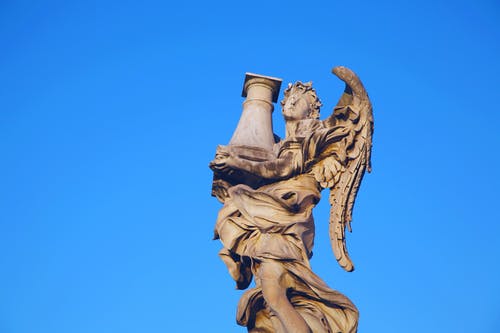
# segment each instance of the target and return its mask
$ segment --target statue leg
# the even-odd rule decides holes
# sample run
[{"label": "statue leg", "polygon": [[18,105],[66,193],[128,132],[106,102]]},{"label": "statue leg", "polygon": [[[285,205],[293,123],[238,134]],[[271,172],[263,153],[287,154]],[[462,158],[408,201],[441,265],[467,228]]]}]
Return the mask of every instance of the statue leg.
[{"label": "statue leg", "polygon": [[286,331],[280,319],[276,316],[275,312],[268,307],[269,308],[270,316],[271,321],[274,329],[274,333],[286,333]]},{"label": "statue leg", "polygon": [[[287,296],[287,291],[288,285],[286,277],[287,272],[279,262],[275,261],[264,261],[260,263],[258,276],[260,280],[263,296],[270,309],[276,316],[279,320],[284,331],[288,333],[313,333],[304,319],[294,308]],[[282,327],[274,329],[278,330]]]}]

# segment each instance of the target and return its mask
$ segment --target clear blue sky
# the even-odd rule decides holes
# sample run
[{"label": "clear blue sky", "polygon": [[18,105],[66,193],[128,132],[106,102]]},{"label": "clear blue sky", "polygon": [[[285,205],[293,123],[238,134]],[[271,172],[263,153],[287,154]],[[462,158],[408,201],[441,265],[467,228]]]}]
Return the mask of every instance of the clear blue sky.
[{"label": "clear blue sky", "polygon": [[[290,1],[283,2],[147,1],[4,1],[0,2],[0,333],[75,333],[246,332],[235,324],[235,307],[240,296],[217,254],[221,244],[211,240],[215,218],[221,205],[210,194],[212,172],[207,168],[217,145],[228,143],[241,113],[241,90],[245,71],[284,78],[284,82],[313,80],[323,104],[322,116],[329,114],[344,86],[330,72],[331,66],[344,65],[356,71],[365,84],[374,105],[375,125],[372,174],[365,177],[355,208],[353,230],[347,241],[357,270],[347,274],[335,262],[328,240],[328,205],[326,199],[316,208],[317,238],[312,267],[332,287],[348,295],[360,309],[360,332],[500,332],[500,258],[499,169],[500,5],[495,1]],[[284,134],[279,108],[274,114],[275,132]]]}]

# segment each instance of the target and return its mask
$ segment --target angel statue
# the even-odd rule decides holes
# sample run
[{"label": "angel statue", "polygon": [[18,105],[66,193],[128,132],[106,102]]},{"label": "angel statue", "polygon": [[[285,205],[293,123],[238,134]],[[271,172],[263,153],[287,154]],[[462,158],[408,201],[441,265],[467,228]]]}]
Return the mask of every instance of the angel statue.
[{"label": "angel statue", "polygon": [[[220,239],[224,248],[219,253],[239,289],[246,289],[254,278],[255,286],[244,293],[239,302],[237,312],[237,322],[253,333],[284,332],[294,333],[309,332],[357,332],[358,310],[348,298],[339,292],[331,289],[311,270],[310,263],[315,232],[312,210],[319,201],[322,189],[329,188],[331,207],[329,229],[332,248],[338,262],[347,272],[354,269],[346,248],[346,228],[351,231],[350,224],[354,202],[365,170],[369,171],[373,128],[372,108],[366,91],[356,74],[344,67],[336,67],[331,71],[347,85],[332,114],[324,120],[319,119],[321,103],[311,83],[296,82],[288,85],[281,103],[286,126],[286,137],[281,140],[270,131],[272,142],[258,146],[254,143],[269,135],[258,131],[270,124],[271,99],[275,100],[281,83],[278,79],[248,74],[244,92],[244,113],[229,146],[218,146],[215,159],[209,164],[214,173],[213,193],[224,205],[218,215],[215,227],[215,239]],[[245,136],[253,136],[253,142],[242,142]],[[249,83],[253,84],[255,91],[251,92]],[[245,114],[245,107],[253,109]]]}]

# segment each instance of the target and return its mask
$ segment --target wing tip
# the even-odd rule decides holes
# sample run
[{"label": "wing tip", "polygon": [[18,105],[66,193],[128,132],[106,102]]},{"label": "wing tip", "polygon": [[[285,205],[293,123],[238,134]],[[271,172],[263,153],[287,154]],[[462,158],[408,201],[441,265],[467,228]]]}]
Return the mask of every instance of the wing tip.
[{"label": "wing tip", "polygon": [[345,271],[350,272],[354,271],[355,269],[355,268],[351,260],[345,257],[343,257],[339,262],[340,265]]}]

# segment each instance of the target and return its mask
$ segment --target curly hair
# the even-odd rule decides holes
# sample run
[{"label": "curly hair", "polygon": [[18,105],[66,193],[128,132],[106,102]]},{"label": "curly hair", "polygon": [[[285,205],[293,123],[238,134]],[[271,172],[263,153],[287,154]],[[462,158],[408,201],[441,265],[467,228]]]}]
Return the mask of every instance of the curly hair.
[{"label": "curly hair", "polygon": [[282,107],[284,106],[287,100],[291,95],[295,93],[299,93],[308,96],[310,111],[308,118],[314,119],[318,119],[320,115],[320,108],[322,104],[315,90],[312,86],[312,82],[303,83],[300,81],[298,81],[293,84],[289,83],[288,86],[284,92],[284,99],[280,102]]}]

